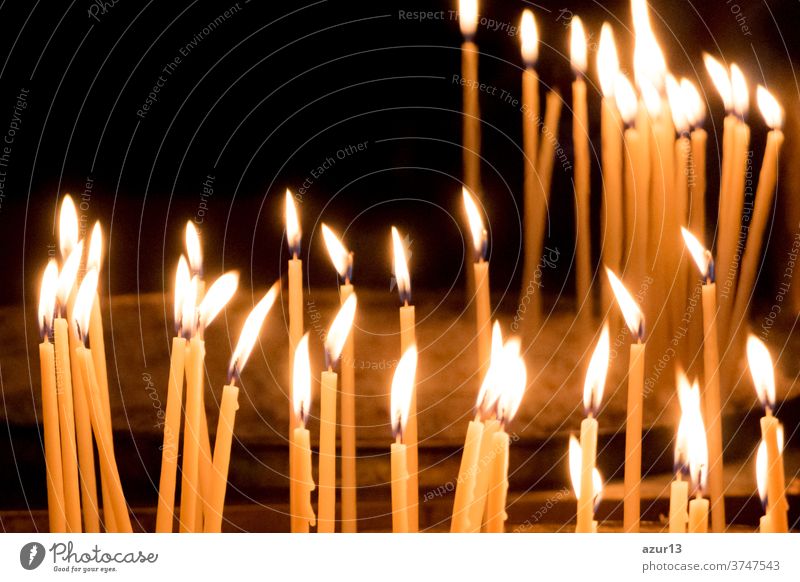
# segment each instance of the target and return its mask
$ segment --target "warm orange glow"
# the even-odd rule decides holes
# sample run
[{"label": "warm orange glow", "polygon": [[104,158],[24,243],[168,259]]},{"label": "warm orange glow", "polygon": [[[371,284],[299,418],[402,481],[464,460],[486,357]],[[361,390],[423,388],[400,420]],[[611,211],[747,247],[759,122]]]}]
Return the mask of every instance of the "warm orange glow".
[{"label": "warm orange glow", "polygon": [[183,296],[182,303],[182,316],[181,320],[182,324],[182,337],[189,339],[197,330],[198,321],[197,308],[197,304],[199,289],[199,277],[195,276],[190,279],[189,284]]},{"label": "warm orange glow", "polygon": [[496,319],[492,328],[492,338],[489,368],[485,375],[479,391],[475,406],[477,414],[483,417],[488,417],[490,412],[494,410],[499,396],[498,389],[498,368],[502,366],[503,352],[503,341],[502,334],[499,322]]},{"label": "warm orange glow", "polygon": [[[191,278],[187,260],[184,255],[181,255],[176,269],[174,299],[174,322],[176,334],[180,337],[185,337],[183,333],[184,328],[183,316],[184,302],[191,286]],[[187,329],[187,334],[191,331]]]},{"label": "warm orange glow", "polygon": [[766,441],[761,440],[757,450],[756,459],[756,479],[759,496],[762,503],[762,505],[766,510],[768,498],[768,462]]},{"label": "warm orange glow", "polygon": [[[582,450],[579,441],[574,435],[570,435],[569,444],[568,459],[570,478],[575,496],[580,499],[582,464]],[[603,485],[601,476],[598,469],[595,467],[592,472],[593,491],[594,503],[596,509],[601,494]]]},{"label": "warm orange glow", "polygon": [[459,0],[459,22],[462,35],[467,38],[471,38],[476,32],[478,21],[478,5],[477,0]]},{"label": "warm orange glow", "polygon": [[634,74],[637,85],[641,88],[646,80],[658,90],[663,87],[664,77],[667,72],[666,60],[649,22],[649,17],[646,12],[646,2],[644,16],[638,19],[634,13],[635,40],[634,53]]},{"label": "warm orange glow", "polygon": [[394,275],[401,300],[407,303],[410,299],[411,288],[409,272],[404,244],[397,229],[392,225],[391,231],[393,254]]},{"label": "warm orange glow", "polygon": [[79,223],[75,205],[71,196],[67,193],[62,200],[59,216],[59,247],[62,260],[67,258],[78,243],[79,235]]},{"label": "warm orange glow", "polygon": [[40,288],[38,311],[38,321],[41,339],[44,340],[48,337],[52,328],[55,311],[56,297],[58,286],[58,267],[55,260],[51,259],[48,263],[44,271]]},{"label": "warm orange glow", "polygon": [[643,101],[650,117],[656,118],[662,113],[662,102],[660,94],[654,85],[647,79],[644,79],[641,81],[637,81],[639,85]]},{"label": "warm orange glow", "polygon": [[666,77],[666,85],[667,95],[674,126],[678,134],[685,134],[689,132],[690,126],[687,113],[686,114],[687,105],[684,94],[678,81],[670,73]]},{"label": "warm orange glow", "polygon": [[708,53],[704,53],[703,58],[706,68],[723,102],[726,112],[732,111],[733,107],[733,101],[730,74],[724,65]]},{"label": "warm orange glow", "polygon": [[638,109],[638,99],[632,84],[624,74],[620,73],[616,75],[614,92],[616,103],[622,119],[627,126],[633,126]]},{"label": "warm orange glow", "polygon": [[582,21],[579,16],[575,15],[571,20],[570,53],[570,60],[573,70],[581,74],[585,73],[587,66],[587,43],[585,30]]},{"label": "warm orange glow", "polygon": [[211,286],[206,293],[197,309],[198,313],[198,322],[201,330],[206,328],[212,322],[233,296],[238,288],[239,274],[235,270],[221,275]]},{"label": "warm orange glow", "polygon": [[689,446],[688,437],[691,432],[690,428],[692,423],[697,422],[695,415],[700,412],[700,394],[698,384],[692,385],[684,373],[680,369],[677,373],[677,380],[678,398],[681,410],[681,416],[676,437],[674,464],[674,470],[676,474],[689,472]]},{"label": "warm orange glow", "polygon": [[287,188],[285,195],[285,224],[288,244],[290,252],[295,259],[299,255],[301,240],[301,229],[295,201],[292,192]]},{"label": "warm orange glow", "polygon": [[612,99],[615,95],[615,86],[617,75],[619,75],[619,60],[612,27],[607,21],[602,26],[598,51],[597,56],[597,63],[598,75],[601,88],[604,97]]},{"label": "warm orange glow", "polygon": [[293,368],[292,383],[293,389],[292,393],[294,413],[300,425],[304,427],[308,419],[311,403],[311,371],[309,349],[308,343],[310,334],[306,333],[299,342],[295,351],[293,362]]},{"label": "warm orange glow", "polygon": [[190,270],[192,275],[198,275],[202,276],[203,272],[203,254],[199,234],[193,222],[188,220],[185,230],[185,243]]},{"label": "warm orange glow", "polygon": [[523,61],[530,66],[534,65],[538,57],[538,46],[539,42],[538,33],[536,22],[532,11],[528,9],[524,9],[522,14],[520,27],[521,43],[521,52]]},{"label": "warm orange glow", "polygon": [[693,488],[701,495],[706,489],[708,470],[708,447],[705,427],[700,406],[699,386],[696,381],[691,388],[691,396],[687,405],[691,404],[691,409],[683,412],[686,417],[684,428],[687,445],[687,453],[690,477]]},{"label": "warm orange glow", "polygon": [[357,304],[356,294],[354,293],[347,298],[337,314],[329,330],[324,342],[327,367],[331,367],[339,358],[352,327],[356,310]]},{"label": "warm orange glow", "polygon": [[277,298],[280,288],[280,282],[276,282],[250,312],[244,324],[237,344],[231,358],[228,370],[228,381],[233,382],[240,378],[243,370],[251,353],[265,319]]},{"label": "warm orange glow", "polygon": [[403,354],[398,364],[392,380],[390,404],[392,432],[395,439],[399,436],[401,440],[407,424],[414,387],[418,356],[416,345],[412,344]]},{"label": "warm orange glow", "polygon": [[687,78],[682,78],[680,83],[682,92],[684,97],[685,112],[688,122],[695,128],[701,127],[705,119],[706,110],[704,102],[695,84]]},{"label": "warm orange glow", "polygon": [[73,317],[76,331],[79,339],[87,346],[91,313],[97,290],[98,274],[95,269],[91,269],[85,275],[77,293],[73,313]]},{"label": "warm orange glow", "polygon": [[527,372],[524,360],[521,354],[521,341],[517,338],[511,338],[504,344],[502,352],[502,365],[498,372],[499,385],[497,405],[497,418],[505,427],[512,421],[518,410],[527,385]]},{"label": "warm orange glow", "polygon": [[749,92],[745,78],[740,68],[735,63],[730,66],[730,74],[732,94],[733,111],[740,117],[743,117],[747,114],[749,106]]},{"label": "warm orange glow", "polygon": [[640,308],[633,297],[614,273],[609,268],[605,268],[611,284],[614,295],[619,305],[626,323],[635,341],[643,341],[644,337],[644,316]]},{"label": "warm orange glow", "polygon": [[713,264],[712,254],[706,249],[694,235],[685,228],[681,226],[681,231],[687,248],[701,273],[704,279],[708,281],[713,281],[713,276],[712,270]]},{"label": "warm orange glow", "polygon": [[776,392],[773,361],[765,344],[754,335],[749,335],[747,342],[747,352],[748,362],[754,386],[758,396],[759,400],[764,408],[769,411],[773,409],[775,404]]},{"label": "warm orange glow", "polygon": [[596,415],[599,410],[602,401],[607,375],[610,351],[609,330],[607,322],[603,327],[601,334],[590,361],[585,379],[583,394],[583,402],[586,415]]},{"label": "warm orange glow", "polygon": [[78,272],[83,252],[83,241],[79,241],[63,264],[59,275],[57,297],[59,305],[63,308],[65,308],[73,288],[76,282]]},{"label": "warm orange glow", "polygon": [[756,92],[758,106],[767,126],[774,130],[782,128],[784,115],[782,107],[771,93],[763,86],[759,85]]},{"label": "warm orange glow", "polygon": [[340,239],[327,225],[323,223],[322,228],[323,237],[327,250],[335,269],[341,278],[349,281],[351,275],[352,261],[352,254],[345,248]]},{"label": "warm orange glow", "polygon": [[472,236],[474,252],[476,257],[476,261],[481,260],[485,257],[487,234],[480,211],[474,199],[465,186],[462,190],[463,199]]},{"label": "warm orange glow", "polygon": [[91,235],[87,259],[87,269],[94,268],[100,271],[102,263],[103,237],[102,228],[100,223],[98,220],[94,226]]}]

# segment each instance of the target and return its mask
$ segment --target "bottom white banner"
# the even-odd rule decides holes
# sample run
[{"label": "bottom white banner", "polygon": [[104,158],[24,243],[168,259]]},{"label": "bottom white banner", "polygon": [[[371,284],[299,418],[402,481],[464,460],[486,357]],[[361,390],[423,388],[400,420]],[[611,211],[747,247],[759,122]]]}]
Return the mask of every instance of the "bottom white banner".
[{"label": "bottom white banner", "polygon": [[602,580],[800,580],[800,536],[794,534],[624,535],[578,535],[556,534],[485,535],[418,534],[414,535],[368,534],[297,535],[285,534],[258,534],[188,535],[148,534],[108,535],[4,534],[0,536],[0,580],[92,579],[115,580],[197,580],[230,582],[244,576],[261,580],[312,579],[381,582],[386,581],[504,579],[514,576],[526,580],[577,579],[580,575]]}]

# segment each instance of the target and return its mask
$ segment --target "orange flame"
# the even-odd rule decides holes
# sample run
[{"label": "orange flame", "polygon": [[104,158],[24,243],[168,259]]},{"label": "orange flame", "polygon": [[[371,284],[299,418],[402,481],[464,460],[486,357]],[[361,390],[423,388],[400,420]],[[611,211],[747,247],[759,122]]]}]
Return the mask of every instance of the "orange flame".
[{"label": "orange flame", "polygon": [[624,123],[628,126],[633,126],[638,109],[638,100],[632,84],[624,74],[618,73],[615,79],[614,93],[617,106]]},{"label": "orange flame", "polygon": [[778,130],[782,128],[783,124],[783,110],[781,106],[772,94],[763,86],[758,85],[756,94],[758,106],[767,126],[773,130]]},{"label": "orange flame", "polygon": [[502,365],[503,349],[503,341],[502,334],[499,322],[495,320],[492,329],[492,337],[489,367],[484,377],[476,402],[476,413],[482,417],[487,417],[495,407],[499,396],[497,382],[498,368]]},{"label": "orange flame", "polygon": [[341,278],[348,282],[352,274],[352,254],[344,246],[340,239],[327,225],[323,223],[322,228],[323,237],[327,250],[335,269]]},{"label": "orange flame", "polygon": [[69,194],[65,194],[61,206],[59,216],[59,246],[62,259],[67,259],[78,242],[79,236],[79,223],[75,205],[73,199]]},{"label": "orange flame", "polygon": [[87,269],[95,268],[99,272],[102,264],[103,238],[102,228],[100,223],[98,220],[94,226],[91,235],[87,259]]},{"label": "orange flame", "polygon": [[597,56],[597,66],[599,79],[602,92],[604,97],[611,98],[615,96],[615,85],[617,76],[620,74],[619,67],[619,60],[612,27],[608,22],[604,22],[601,29],[600,41]]},{"label": "orange flame", "polygon": [[357,304],[356,294],[352,293],[345,301],[340,308],[329,330],[324,343],[326,358],[326,362],[329,368],[333,366],[340,356],[352,327],[355,315]]},{"label": "orange flame", "polygon": [[296,204],[292,192],[287,188],[285,195],[285,224],[288,244],[290,252],[295,259],[299,255],[301,242],[301,229]]},{"label": "orange flame", "polygon": [[394,268],[393,270],[401,301],[407,303],[410,299],[411,290],[410,277],[405,249],[403,242],[397,229],[392,225],[391,230]]},{"label": "orange flame", "polygon": [[40,288],[38,311],[38,321],[41,339],[45,341],[48,337],[52,328],[55,311],[56,301],[56,297],[58,286],[58,268],[55,259],[50,259],[44,271]]},{"label": "orange flame", "polygon": [[90,269],[84,278],[79,288],[76,298],[73,313],[73,317],[77,334],[84,346],[88,346],[90,320],[93,303],[97,292],[98,274],[95,269]]},{"label": "orange flame", "polygon": [[699,269],[703,278],[710,282],[713,282],[713,259],[711,254],[700,242],[694,235],[685,228],[681,226],[681,230],[686,246]]},{"label": "orange flame", "polygon": [[203,273],[203,257],[202,246],[197,229],[192,221],[187,221],[185,232],[185,243],[189,266],[191,270],[191,274],[202,277]]},{"label": "orange flame", "polygon": [[730,66],[730,74],[732,93],[733,110],[738,116],[743,118],[747,113],[749,105],[749,92],[745,78],[740,68],[735,63]]},{"label": "orange flame", "polygon": [[83,252],[83,241],[79,241],[77,245],[72,250],[62,266],[59,278],[57,296],[58,302],[61,307],[65,308],[69,299],[70,295],[75,284]]},{"label": "orange flame", "polygon": [[521,341],[517,338],[510,338],[503,347],[501,367],[498,372],[500,384],[498,392],[497,407],[497,416],[502,425],[506,426],[512,421],[520,406],[527,385],[527,373],[524,360],[520,353],[521,347]]},{"label": "orange flame", "polygon": [[521,53],[523,61],[529,66],[533,66],[538,58],[538,45],[539,43],[537,25],[532,11],[528,9],[524,9],[522,14],[520,27],[521,43]]},{"label": "orange flame", "polygon": [[724,65],[708,53],[704,53],[703,58],[707,71],[721,98],[726,112],[732,111],[733,107],[733,98],[730,74]]},{"label": "orange flame", "polygon": [[570,55],[570,59],[571,65],[574,71],[581,74],[585,73],[587,66],[587,43],[585,30],[582,21],[579,16],[576,15],[571,18]]},{"label": "orange flame", "polygon": [[687,78],[682,78],[680,84],[684,99],[685,111],[688,122],[695,128],[701,127],[705,119],[705,104],[695,84]]},{"label": "orange flame", "polygon": [[465,186],[462,190],[463,199],[472,236],[474,250],[476,258],[476,262],[481,261],[485,258],[487,239],[487,233],[485,229],[481,213],[474,199]]},{"label": "orange flame", "polygon": [[392,380],[390,403],[392,432],[395,438],[402,438],[408,419],[410,406],[413,394],[418,356],[416,345],[412,344],[402,355]]},{"label": "orange flame", "polygon": [[299,342],[295,351],[293,362],[292,386],[293,406],[295,415],[300,425],[304,427],[308,419],[311,403],[311,371],[309,349],[308,343],[310,334],[306,333]]},{"label": "orange flame", "polygon": [[184,335],[184,323],[190,322],[183,322],[184,304],[191,285],[191,278],[188,264],[184,255],[181,255],[176,269],[174,299],[174,322],[176,335],[180,337],[186,337],[191,330],[187,330],[187,335]]},{"label": "orange flame", "polygon": [[754,386],[760,401],[765,410],[770,411],[774,408],[776,395],[773,361],[765,344],[754,335],[750,335],[747,340],[747,350],[748,362]]},{"label": "orange flame", "polygon": [[[579,441],[574,435],[570,435],[568,455],[569,473],[574,493],[576,498],[580,498],[582,466],[582,450]],[[601,476],[598,469],[595,467],[592,472],[592,485],[595,510],[599,504],[603,485]]]},{"label": "orange flame", "polygon": [[236,347],[231,358],[228,370],[228,381],[233,382],[240,378],[265,319],[273,305],[280,290],[280,282],[276,282],[252,310],[245,321]]},{"label": "orange flame", "polygon": [[614,273],[609,268],[605,268],[611,285],[614,295],[619,305],[626,323],[634,339],[641,342],[644,338],[644,315],[633,297]]},{"label": "orange flame", "polygon": [[609,324],[605,322],[601,334],[590,361],[585,379],[583,394],[583,399],[584,409],[587,415],[593,415],[598,413],[602,401],[609,363],[610,349],[609,334]]},{"label": "orange flame", "polygon": [[206,293],[197,309],[198,324],[201,331],[211,324],[211,323],[234,295],[238,287],[239,275],[235,270],[221,275],[211,286]]},{"label": "orange flame", "polygon": [[460,29],[463,36],[468,39],[473,37],[476,31],[478,22],[478,4],[477,0],[459,0],[459,19]]}]

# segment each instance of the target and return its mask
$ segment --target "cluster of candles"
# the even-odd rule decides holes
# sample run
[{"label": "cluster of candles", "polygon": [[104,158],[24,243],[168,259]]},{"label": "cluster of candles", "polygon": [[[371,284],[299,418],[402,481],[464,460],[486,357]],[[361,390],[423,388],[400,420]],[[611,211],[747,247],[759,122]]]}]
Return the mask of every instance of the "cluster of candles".
[{"label": "cluster of candles", "polygon": [[[681,234],[702,274],[704,388],[676,373],[681,412],[675,451],[675,480],[670,489],[669,531],[707,532],[710,512],[714,531],[725,530],[722,463],[720,355],[729,354],[752,292],[764,230],[776,180],[782,113],[773,96],[759,86],[758,100],[770,131],[745,253],[740,263],[735,252],[743,201],[744,160],[749,141],[746,83],[735,64],[729,70],[707,55],[706,63],[731,113],[725,118],[718,253],[728,286],[721,294],[715,283],[713,256],[690,231],[705,232],[705,137],[701,95],[690,81],[671,77],[649,24],[646,2],[632,0],[637,45],[634,57],[637,90],[621,72],[610,26],[604,24],[598,54],[602,104],[602,156],[605,229],[603,256],[608,284],[603,290],[605,320],[587,370],[580,439],[569,439],[569,468],[577,500],[577,533],[598,531],[594,514],[603,484],[596,466],[598,421],[609,363],[609,325],[618,317],[610,305],[615,299],[631,337],[628,377],[623,530],[639,531],[646,313],[668,313],[654,341],[679,325],[688,295],[694,288],[676,238]],[[100,223],[95,224],[87,247],[79,238],[76,208],[68,194],[62,201],[59,223],[61,264],[52,258],[43,273],[38,312],[48,504],[51,531],[94,532],[105,531],[130,532],[131,522],[115,457],[102,322],[97,294],[104,245]],[[185,230],[186,254],[179,258],[175,278],[174,321],[155,531],[173,532],[179,451],[182,434],[179,528],[180,532],[219,532],[221,528],[241,375],[263,323],[283,287],[277,281],[250,312],[231,357],[212,449],[205,403],[204,332],[237,292],[238,273],[221,274],[206,290],[200,236],[190,221]],[[313,479],[311,436],[306,426],[311,404],[310,336],[304,333],[300,218],[290,190],[285,199],[286,234],[291,255],[288,264],[289,359],[289,459],[291,532],[335,532],[336,517],[337,457],[340,461],[341,531],[357,531],[356,427],[354,366],[355,347],[352,332],[358,298],[351,280],[353,256],[329,226],[321,226],[326,247],[339,277],[341,306],[324,339],[325,368],[320,375],[320,424],[317,483]],[[507,429],[519,407],[528,382],[520,338],[505,338],[491,311],[487,231],[476,193],[480,191],[478,83],[465,85],[463,202],[472,240],[475,329],[480,390],[466,436],[457,480],[451,532],[503,532],[506,519],[510,436]],[[390,388],[392,522],[395,533],[419,531],[418,435],[415,379],[418,357],[409,269],[400,232],[391,227],[394,269],[399,295],[400,358]],[[560,104],[557,93],[548,93],[541,135],[539,125],[536,24],[528,9],[522,18],[525,179],[525,271],[530,274],[541,253]],[[766,411],[757,461],[759,489],[766,508],[761,531],[784,532],[788,527],[783,460],[783,428],[773,414],[776,393],[773,366],[766,346],[751,335],[746,350],[754,383]],[[579,314],[591,314],[591,270],[589,246],[589,159],[586,81],[586,36],[578,16],[572,19],[573,100],[577,215],[577,277]],[[477,3],[461,1],[464,78],[477,81]],[[642,299],[630,292],[617,273],[638,287],[652,271],[655,281]],[[100,498],[95,469],[95,445],[100,473]],[[317,489],[316,513],[311,497]]]}]

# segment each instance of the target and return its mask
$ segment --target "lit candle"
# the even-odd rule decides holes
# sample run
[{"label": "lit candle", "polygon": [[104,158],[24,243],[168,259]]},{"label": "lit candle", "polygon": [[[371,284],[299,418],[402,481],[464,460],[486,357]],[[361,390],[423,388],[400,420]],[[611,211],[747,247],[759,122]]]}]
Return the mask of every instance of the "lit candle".
[{"label": "lit candle", "polygon": [[184,297],[191,285],[190,271],[185,257],[181,254],[176,271],[174,307],[175,336],[172,341],[166,410],[164,420],[164,431],[162,451],[162,460],[159,484],[159,494],[156,518],[156,533],[169,533],[173,532],[174,508],[182,400],[183,382],[185,369],[186,341],[183,331],[191,325],[191,314],[187,317],[188,321],[183,321]]},{"label": "lit candle", "polygon": [[759,528],[759,533],[774,533],[772,527],[770,514],[768,510],[768,494],[767,475],[768,471],[767,458],[767,443],[762,439],[757,450],[756,459],[756,475],[757,487],[762,506],[765,513],[760,519]]},{"label": "lit candle", "polygon": [[775,403],[775,383],[772,359],[766,346],[756,336],[750,335],[747,341],[747,350],[748,362],[754,385],[760,401],[765,410],[765,416],[761,418],[762,440],[766,443],[767,455],[767,487],[768,511],[772,530],[776,533],[786,533],[788,529],[788,506],[785,495],[785,480],[782,451],[779,435],[781,429],[779,421],[773,414]]},{"label": "lit candle", "polygon": [[[538,58],[538,34],[535,20],[531,10],[525,9],[522,14],[520,27],[521,49],[522,59],[525,65],[522,75],[522,125],[524,162],[524,246],[525,244],[522,293],[525,294],[528,286],[534,280],[541,253],[541,233],[537,226],[540,212],[538,208],[544,204],[540,183],[541,178],[537,171],[537,161],[539,149],[539,126],[540,122],[539,87],[538,75],[534,67]],[[537,327],[541,311],[541,296],[537,291],[530,299],[530,311],[536,320]]]},{"label": "lit candle", "polygon": [[[74,245],[65,260],[58,280],[57,297],[57,316],[53,322],[53,334],[59,431],[61,445],[62,463],[63,491],[66,517],[65,532],[81,533],[81,509],[75,411],[71,363],[72,355],[69,343],[70,338],[68,305],[75,285],[83,248],[82,241]],[[60,228],[64,230],[64,212],[62,212]]]},{"label": "lit candle", "polygon": [[757,102],[767,125],[770,129],[767,136],[764,154],[755,197],[754,209],[750,223],[746,244],[740,270],[740,277],[736,293],[731,323],[734,331],[746,323],[747,308],[751,303],[756,277],[763,259],[761,251],[766,227],[772,215],[776,183],[777,183],[780,150],[784,140],[782,129],[783,121],[783,111],[776,99],[762,86],[757,87]]},{"label": "lit candle", "polygon": [[[93,303],[89,334],[95,366],[101,391],[101,402],[108,421],[111,427],[111,420],[107,366],[104,342],[104,331],[99,294]],[[87,271],[93,268],[100,273],[101,271],[104,242],[101,225],[98,220],[94,225],[91,235],[86,264]]]},{"label": "lit candle", "polygon": [[[399,294],[402,304],[399,310],[400,324],[401,354],[416,343],[415,325],[415,307],[410,305],[411,293],[410,277],[404,243],[397,229],[392,226],[391,233],[392,239],[394,274]],[[408,509],[409,531],[413,533],[417,532],[419,528],[418,477],[418,434],[416,385],[412,385],[408,419],[403,437],[404,443],[407,448],[407,460],[409,475],[408,484],[409,488],[407,497]]]},{"label": "lit candle", "polygon": [[480,163],[481,135],[479,101],[478,60],[479,53],[478,48],[473,39],[478,25],[478,11],[477,0],[459,0],[459,22],[464,41],[461,46],[462,64],[461,82],[463,89],[463,117],[462,156],[464,176],[464,184],[473,192],[480,192]]},{"label": "lit candle", "polygon": [[184,296],[184,302],[189,311],[192,320],[189,344],[188,364],[186,368],[187,389],[186,394],[180,516],[180,532],[195,532],[204,530],[198,521],[198,506],[206,502],[207,496],[201,496],[200,482],[201,478],[200,469],[201,458],[204,454],[201,443],[204,435],[202,428],[205,424],[203,412],[205,369],[204,364],[206,349],[204,338],[204,331],[211,323],[234,295],[238,286],[238,273],[230,272],[219,277],[211,286],[196,309],[192,309],[196,303],[198,279],[196,275],[191,279],[190,291]]},{"label": "lit candle", "polygon": [[311,501],[311,494],[315,487],[312,474],[312,462],[310,442],[310,434],[306,426],[311,404],[311,377],[310,360],[308,344],[308,334],[305,334],[298,345],[294,358],[293,383],[294,412],[297,418],[297,424],[290,444],[294,449],[291,455],[294,460],[293,468],[294,472],[291,476],[291,492],[292,502],[291,529],[292,533],[308,533],[309,527],[316,525],[316,519]]},{"label": "lit candle", "polygon": [[729,196],[728,192],[729,188],[733,154],[733,145],[736,127],[738,122],[733,110],[733,102],[731,82],[729,71],[718,60],[704,52],[703,57],[705,66],[723,102],[725,113],[723,125],[722,158],[722,163],[720,171],[719,210],[720,228],[723,220],[727,220],[726,213]]},{"label": "lit candle", "polygon": [[685,434],[687,453],[687,459],[691,485],[696,497],[689,502],[688,533],[708,533],[709,500],[703,497],[706,487],[708,460],[708,451],[706,435],[700,404],[699,386],[696,381],[689,388],[688,381],[682,377],[683,394],[681,398],[682,416],[681,423]]},{"label": "lit candle", "polygon": [[[582,479],[583,457],[582,448],[578,440],[574,435],[570,435],[569,444],[568,457],[570,478],[576,498],[580,500],[582,491]],[[592,471],[591,489],[592,509],[592,515],[598,509],[601,498],[602,488],[602,478],[596,466]],[[591,528],[587,533],[597,533],[598,523],[595,519],[591,523]]]},{"label": "lit candle", "polygon": [[[354,334],[349,334],[343,350],[341,370],[342,379],[341,384],[341,492],[342,532],[353,533],[357,531],[357,508],[356,495],[357,489],[356,464],[355,381]],[[322,231],[326,246],[335,268],[344,282],[339,287],[341,304],[355,292],[351,280],[353,264],[353,254],[346,249],[334,232],[323,223]]]},{"label": "lit candle", "polygon": [[[601,255],[603,263],[618,271],[622,266],[623,236],[623,180],[622,141],[623,133],[622,122],[615,96],[616,78],[619,74],[619,62],[611,24],[605,22],[602,27],[597,58],[597,69],[603,97],[601,103],[601,156],[603,195]],[[602,286],[602,313],[608,312],[612,302],[611,289],[607,284]]]},{"label": "lit candle", "polygon": [[722,410],[721,403],[719,353],[717,331],[717,312],[714,262],[711,254],[689,231],[682,227],[682,232],[688,249],[699,269],[703,278],[702,293],[703,323],[703,361],[705,377],[704,400],[709,455],[708,478],[712,517],[712,532],[722,533],[725,529],[724,492],[724,469],[722,443]]},{"label": "lit candle", "polygon": [[473,264],[473,269],[475,284],[476,333],[477,337],[479,379],[483,379],[488,369],[491,349],[491,313],[489,275],[489,262],[486,258],[487,242],[487,234],[480,211],[468,189],[463,188],[462,193],[472,238],[475,260]]},{"label": "lit candle", "polygon": [[[289,366],[290,374],[293,367],[291,359],[303,334],[303,290],[302,261],[299,257],[301,248],[301,231],[298,214],[293,195],[288,188],[285,194],[285,226],[290,257],[288,265],[289,311],[289,349],[290,359]],[[296,421],[293,409],[293,401],[291,392],[292,384],[290,377],[288,400],[290,427],[290,437]]]},{"label": "lit candle", "polygon": [[114,528],[121,533],[133,532],[115,457],[112,433],[103,410],[99,387],[91,351],[87,346],[92,304],[97,293],[98,272],[92,268],[85,276],[76,297],[73,317],[78,337],[82,344],[77,350],[83,384],[86,390],[92,426],[98,449],[98,456],[102,477],[107,486],[110,505],[104,506],[104,512],[113,512]]},{"label": "lit candle", "polygon": [[239,388],[236,383],[241,383],[241,374],[248,360],[263,324],[277,297],[281,286],[278,280],[251,311],[244,323],[238,342],[231,358],[227,373],[228,381],[223,389],[213,454],[213,466],[207,494],[208,508],[204,513],[203,531],[207,533],[220,533],[221,529],[225,495],[227,487],[232,441],[236,412],[239,408],[238,401]]},{"label": "lit candle", "polygon": [[409,533],[408,498],[408,490],[409,470],[407,464],[407,446],[404,440],[404,429],[407,425],[410,404],[413,390],[417,364],[417,351],[416,346],[412,344],[403,354],[399,362],[392,381],[390,409],[391,413],[391,426],[395,441],[391,446],[391,480],[393,533]]},{"label": "lit candle", "polygon": [[630,354],[628,372],[628,385],[626,427],[626,448],[624,478],[624,503],[623,528],[626,533],[639,533],[640,513],[641,455],[644,370],[646,346],[644,335],[645,327],[644,315],[634,299],[615,274],[611,270],[606,269],[616,300],[619,305],[634,342],[630,347]]},{"label": "lit candle", "polygon": [[337,422],[336,407],[338,374],[333,370],[339,359],[353,324],[357,303],[357,296],[353,292],[340,308],[325,338],[325,354],[327,369],[321,373],[321,402],[320,425],[318,522],[318,533],[333,533],[335,529],[336,471],[336,426]]},{"label": "lit candle", "polygon": [[688,440],[689,424],[694,421],[692,416],[695,411],[695,399],[699,400],[699,390],[695,390],[695,386],[691,385],[683,372],[679,372],[677,380],[678,395],[681,411],[681,416],[676,436],[673,469],[675,480],[671,483],[668,527],[670,533],[686,533],[689,519],[688,508],[689,482],[683,480],[684,474],[688,476],[689,472],[688,449]]},{"label": "lit candle", "polygon": [[629,278],[637,287],[641,285],[647,272],[647,247],[650,162],[649,155],[649,133],[644,133],[635,125],[638,110],[637,97],[629,80],[620,73],[616,78],[615,87],[615,101],[625,125],[624,137],[625,147],[625,201],[626,249]]},{"label": "lit candle", "polygon": [[39,346],[42,398],[42,416],[43,420],[49,525],[50,533],[66,532],[66,516],[64,498],[64,490],[57,396],[54,347],[49,338],[52,331],[58,281],[58,269],[55,261],[50,259],[43,275],[39,299],[38,320],[41,339]]},{"label": "lit candle", "polygon": [[587,103],[587,90],[584,77],[587,64],[587,55],[586,36],[581,19],[576,15],[571,18],[571,46],[570,57],[572,68],[576,76],[572,84],[573,124],[572,130],[575,160],[574,181],[576,212],[576,288],[577,292],[576,305],[579,313],[589,316],[593,313],[593,303],[590,290],[591,282],[591,238],[590,215],[590,182],[589,127]]},{"label": "lit candle", "polygon": [[593,529],[594,507],[593,482],[593,475],[596,465],[596,456],[598,433],[598,423],[595,417],[599,410],[602,399],[608,369],[610,348],[609,341],[609,329],[607,323],[603,328],[599,339],[590,361],[585,380],[583,394],[583,401],[586,418],[581,422],[580,441],[581,453],[580,494],[578,498],[576,533],[591,533]]}]

